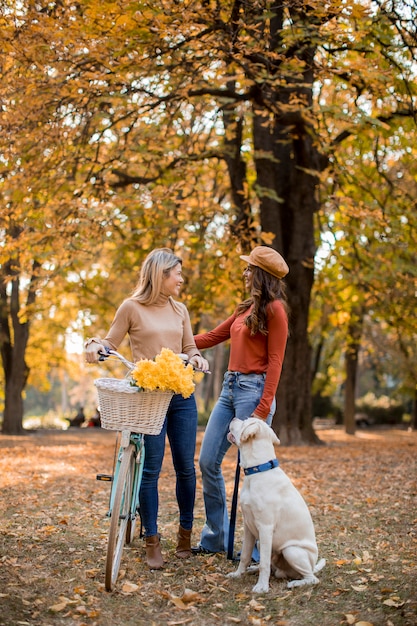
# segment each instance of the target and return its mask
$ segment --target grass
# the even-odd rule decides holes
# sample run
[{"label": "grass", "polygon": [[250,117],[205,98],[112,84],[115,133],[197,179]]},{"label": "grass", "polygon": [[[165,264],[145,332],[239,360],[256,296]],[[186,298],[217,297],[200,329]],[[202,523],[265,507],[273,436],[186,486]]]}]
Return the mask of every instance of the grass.
[{"label": "grass", "polygon": [[[108,522],[107,515],[109,485],[95,480],[96,473],[111,473],[115,433],[92,429],[73,429],[66,431],[40,431],[20,437],[0,436],[0,504],[1,520],[0,547],[0,626],[140,626],[190,624],[194,626],[226,625],[331,626],[348,624],[380,626],[414,626],[417,622],[417,506],[417,433],[390,429],[359,431],[354,437],[345,435],[340,428],[319,430],[324,446],[276,449],[281,465],[305,497],[315,523],[320,556],[326,557],[326,567],[319,573],[320,585],[288,591],[284,581],[272,579],[270,593],[261,595],[252,595],[253,575],[231,580],[225,576],[236,566],[223,555],[198,556],[184,562],[174,557],[175,538],[178,520],[170,455],[167,451],[160,483],[160,527],[163,549],[167,564],[162,572],[149,572],[143,560],[142,540],[138,538],[124,553],[121,572],[115,591],[108,594],[104,589],[104,567]],[[233,486],[237,450],[232,448],[225,459],[224,469],[229,495]],[[204,520],[201,484],[199,479],[194,536],[196,542]],[[236,550],[240,548],[241,520],[238,515],[236,534]]]}]

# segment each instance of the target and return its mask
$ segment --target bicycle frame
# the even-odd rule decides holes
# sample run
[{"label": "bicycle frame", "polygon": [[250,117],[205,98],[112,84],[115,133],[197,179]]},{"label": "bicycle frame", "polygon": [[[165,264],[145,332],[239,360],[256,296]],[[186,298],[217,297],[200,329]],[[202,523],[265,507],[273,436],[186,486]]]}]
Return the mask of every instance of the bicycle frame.
[{"label": "bicycle frame", "polygon": [[120,444],[112,478],[112,485],[110,493],[109,510],[107,514],[110,518],[113,510],[115,494],[115,488],[117,484],[122,456],[125,449],[132,443],[135,449],[134,454],[137,466],[134,476],[132,491],[132,495],[130,515],[130,520],[134,519],[139,508],[139,488],[142,476],[145,454],[144,435],[137,433],[133,433],[129,431],[122,431]]}]

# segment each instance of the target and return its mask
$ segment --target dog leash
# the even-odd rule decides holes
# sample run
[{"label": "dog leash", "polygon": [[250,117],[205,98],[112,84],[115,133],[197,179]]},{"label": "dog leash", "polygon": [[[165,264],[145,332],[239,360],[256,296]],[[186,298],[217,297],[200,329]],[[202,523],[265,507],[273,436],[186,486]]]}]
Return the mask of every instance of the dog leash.
[{"label": "dog leash", "polygon": [[235,527],[236,523],[237,503],[239,486],[240,474],[240,455],[239,450],[237,456],[237,461],[235,473],[235,480],[231,508],[229,524],[228,546],[227,555],[227,559],[233,560]]}]

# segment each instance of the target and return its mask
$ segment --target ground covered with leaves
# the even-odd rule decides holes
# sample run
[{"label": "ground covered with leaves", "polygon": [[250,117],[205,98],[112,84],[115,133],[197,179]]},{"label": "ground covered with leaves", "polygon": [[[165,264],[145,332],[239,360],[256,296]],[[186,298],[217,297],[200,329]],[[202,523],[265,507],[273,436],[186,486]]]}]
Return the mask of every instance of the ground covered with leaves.
[{"label": "ground covered with leaves", "polygon": [[[320,585],[288,591],[285,581],[271,579],[270,593],[262,595],[251,594],[254,577],[250,575],[237,580],[225,577],[236,566],[223,555],[197,556],[184,562],[174,558],[177,518],[171,457],[167,450],[160,487],[161,495],[160,528],[166,565],[162,572],[150,572],[144,564],[142,540],[138,537],[124,552],[120,576],[114,592],[104,591],[104,568],[108,522],[107,513],[109,484],[96,481],[97,472],[111,473],[114,453],[115,434],[97,429],[71,429],[67,431],[40,431],[19,437],[0,436],[0,626],[126,626],[227,625],[334,626],[340,624],[384,626],[417,625],[417,433],[400,430],[362,430],[352,437],[336,428],[318,431],[325,446],[282,448],[277,450],[281,465],[302,493],[309,505],[315,524],[320,556],[327,560],[326,568],[319,573]],[[229,494],[233,489],[237,450],[232,448],[224,461]],[[201,486],[199,479],[194,537],[196,542],[204,520]],[[240,548],[241,520],[238,516],[236,532],[236,551]]]}]

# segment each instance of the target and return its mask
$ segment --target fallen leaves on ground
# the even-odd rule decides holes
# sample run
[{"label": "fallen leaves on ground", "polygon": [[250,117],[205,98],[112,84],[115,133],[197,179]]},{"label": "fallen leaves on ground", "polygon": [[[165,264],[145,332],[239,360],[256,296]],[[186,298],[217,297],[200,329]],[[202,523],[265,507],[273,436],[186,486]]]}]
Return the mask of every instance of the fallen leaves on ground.
[{"label": "fallen leaves on ground", "polygon": [[[338,428],[317,432],[326,445],[310,447],[276,448],[281,466],[305,497],[314,520],[320,555],[327,561],[318,586],[288,590],[284,581],[271,579],[269,594],[252,595],[253,575],[231,580],[225,576],[237,566],[222,555],[197,556],[181,562],[174,555],[178,519],[171,457],[168,447],[160,482],[160,528],[166,565],[162,572],[149,572],[144,562],[142,541],[139,537],[125,549],[116,589],[110,594],[103,589],[108,522],[109,483],[96,482],[96,473],[111,473],[114,455],[115,433],[92,429],[72,429],[66,432],[40,431],[19,437],[0,436],[0,509],[1,513],[0,556],[0,626],[156,626],[237,624],[259,626],[332,626],[347,624],[358,626],[413,626],[417,623],[416,556],[417,536],[417,433],[387,429],[359,431],[355,437],[346,435]],[[223,465],[229,499],[232,495],[236,462],[236,448],[230,448]],[[205,520],[199,472],[194,534],[195,543]],[[235,550],[239,551],[242,521],[238,513]]]}]

